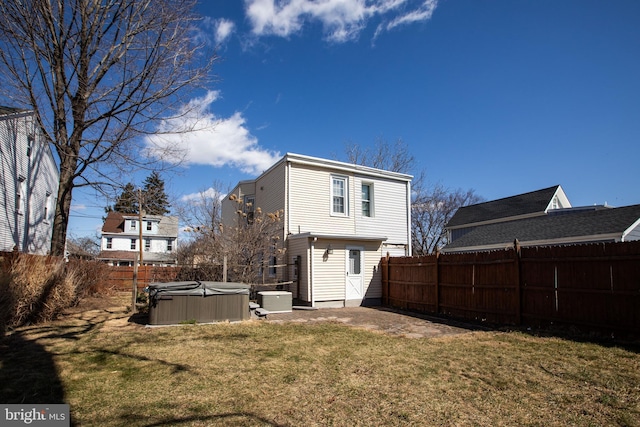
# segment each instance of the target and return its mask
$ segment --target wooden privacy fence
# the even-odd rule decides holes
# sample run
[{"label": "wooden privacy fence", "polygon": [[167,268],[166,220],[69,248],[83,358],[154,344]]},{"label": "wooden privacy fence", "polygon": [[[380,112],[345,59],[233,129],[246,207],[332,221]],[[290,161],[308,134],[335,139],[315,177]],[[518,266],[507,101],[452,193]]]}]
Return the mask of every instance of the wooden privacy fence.
[{"label": "wooden privacy fence", "polygon": [[383,295],[383,303],[388,306],[437,315],[444,315],[470,320],[484,321],[495,324],[536,325],[554,323],[569,324],[616,331],[640,332],[640,242],[632,242],[546,247],[514,248],[499,251],[453,254],[439,254],[421,257],[401,257],[383,258],[381,262]]},{"label": "wooden privacy fence", "polygon": [[163,282],[174,281],[180,272],[181,267],[165,267],[143,266],[134,267],[120,266],[108,266],[108,275],[103,282],[103,286],[108,289],[112,289],[122,291],[128,291],[132,290],[135,270],[137,269],[137,285],[138,289],[142,289],[150,283],[157,282]]}]

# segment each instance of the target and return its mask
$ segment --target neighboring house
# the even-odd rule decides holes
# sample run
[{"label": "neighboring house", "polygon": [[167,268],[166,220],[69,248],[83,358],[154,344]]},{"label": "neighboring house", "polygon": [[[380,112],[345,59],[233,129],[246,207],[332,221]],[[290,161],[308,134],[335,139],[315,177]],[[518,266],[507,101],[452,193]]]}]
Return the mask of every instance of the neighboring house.
[{"label": "neighboring house", "polygon": [[0,218],[0,251],[17,251],[34,254],[47,254],[50,250],[59,177],[59,172],[50,147],[43,139],[36,125],[33,111],[0,106],[0,189],[1,193]]},{"label": "neighboring house", "polygon": [[[141,224],[138,214],[124,214],[112,211],[108,214],[102,229],[101,246],[101,251],[97,258],[112,265],[127,266],[133,266],[139,256],[142,244],[142,265],[168,266],[176,264],[176,255],[178,231],[178,217],[153,215],[143,215]],[[142,230],[142,243],[140,241],[140,234]]]},{"label": "neighboring house", "polygon": [[[240,182],[230,193],[244,201],[244,205],[260,207],[263,212],[283,211],[283,227],[280,238],[289,265],[299,258],[299,270],[292,267],[277,273],[279,280],[294,281],[290,289],[297,300],[315,307],[378,304],[381,299],[381,278],[379,268],[380,259],[388,253],[393,256],[403,256],[411,253],[410,240],[410,184],[412,177],[408,175],[335,161],[289,153],[254,180]],[[236,203],[227,197],[222,204],[222,216],[225,227],[237,220]]]},{"label": "neighboring house", "polygon": [[580,207],[572,207],[560,185],[549,188],[488,202],[463,207],[458,210],[446,227],[450,243],[441,250],[448,253],[491,250],[512,247],[516,238],[521,246],[542,246],[600,242],[616,242],[640,239],[640,205],[635,205],[616,208],[600,205]]}]

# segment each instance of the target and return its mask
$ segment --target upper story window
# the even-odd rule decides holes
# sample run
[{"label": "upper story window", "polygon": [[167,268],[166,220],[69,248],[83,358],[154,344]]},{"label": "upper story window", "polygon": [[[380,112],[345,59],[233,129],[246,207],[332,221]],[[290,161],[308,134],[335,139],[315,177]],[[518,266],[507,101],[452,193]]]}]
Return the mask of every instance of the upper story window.
[{"label": "upper story window", "polygon": [[130,242],[130,248],[131,250],[135,250],[136,248],[136,239],[131,239]]},{"label": "upper story window", "polygon": [[168,240],[167,241],[167,252],[171,252],[173,249],[173,241],[174,240],[170,239]]},{"label": "upper story window", "polygon": [[348,210],[347,187],[347,177],[342,177],[332,176],[332,208],[331,213],[337,215],[347,215]]},{"label": "upper story window", "polygon": [[130,229],[132,230],[136,230],[137,225],[137,221],[133,220],[131,220],[130,223]]},{"label": "upper story window", "polygon": [[246,195],[248,196],[244,196],[243,206],[243,210],[246,215],[247,222],[252,223],[254,218],[255,204],[255,196],[251,195]]},{"label": "upper story window", "polygon": [[362,184],[362,217],[372,217],[372,192],[373,188],[372,184]]},{"label": "upper story window", "polygon": [[45,195],[44,210],[44,221],[47,222],[49,221],[49,217],[51,210],[51,200],[52,196],[50,192],[47,191]]},{"label": "upper story window", "polygon": [[151,231],[152,229],[152,221],[146,221],[146,229],[147,231]]},{"label": "upper story window", "polygon": [[151,239],[145,239],[144,248],[145,251],[150,251],[151,247]]},{"label": "upper story window", "polygon": [[112,249],[113,245],[113,239],[111,237],[107,237],[106,240],[106,248],[108,249]]},{"label": "upper story window", "polygon": [[25,210],[26,200],[26,194],[27,190],[26,183],[26,178],[21,175],[18,179],[18,187],[16,193],[16,210],[18,214],[24,214]]}]

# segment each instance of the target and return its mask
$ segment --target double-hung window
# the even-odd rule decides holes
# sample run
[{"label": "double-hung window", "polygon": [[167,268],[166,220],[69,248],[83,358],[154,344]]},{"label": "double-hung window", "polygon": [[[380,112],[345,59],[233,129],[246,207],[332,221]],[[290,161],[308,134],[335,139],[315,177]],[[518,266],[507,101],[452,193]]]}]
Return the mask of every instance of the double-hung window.
[{"label": "double-hung window", "polygon": [[362,217],[369,217],[373,216],[372,211],[372,184],[363,183],[362,186],[361,196],[362,204]]},{"label": "double-hung window", "polygon": [[347,183],[347,177],[332,176],[332,214],[337,215],[347,215],[348,211],[348,201],[347,196],[348,192]]}]

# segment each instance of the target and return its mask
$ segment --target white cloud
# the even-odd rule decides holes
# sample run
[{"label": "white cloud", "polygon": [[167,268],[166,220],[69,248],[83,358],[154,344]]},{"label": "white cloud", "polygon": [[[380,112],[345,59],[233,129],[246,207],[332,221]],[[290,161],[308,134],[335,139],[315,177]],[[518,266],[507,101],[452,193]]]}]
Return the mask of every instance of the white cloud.
[{"label": "white cloud", "polygon": [[209,112],[208,108],[219,96],[219,91],[210,91],[203,97],[192,100],[184,109],[183,113],[176,118],[166,119],[158,127],[155,135],[150,136],[145,139],[147,155],[178,163],[182,162],[188,165],[208,165],[216,167],[229,166],[235,167],[246,173],[257,175],[267,169],[280,158],[280,153],[267,150],[259,146],[257,138],[250,133],[246,126],[246,121],[240,112],[234,113],[231,117],[220,118]]},{"label": "white cloud", "polygon": [[389,30],[400,25],[423,21],[430,19],[437,5],[437,0],[282,0],[246,0],[246,13],[251,23],[253,33],[258,36],[271,35],[286,37],[301,31],[305,24],[313,22],[321,23],[327,40],[340,43],[357,38],[361,31],[366,27],[369,20],[375,17],[383,19],[386,24],[380,24],[376,32],[376,36],[382,31]]},{"label": "white cloud", "polygon": [[184,202],[193,202],[199,204],[204,204],[203,201],[213,199],[223,200],[226,196],[226,195],[211,187],[207,189],[199,192],[187,194],[182,196],[180,200]]},{"label": "white cloud", "polygon": [[232,21],[224,19],[220,19],[215,21],[215,38],[216,44],[221,44],[225,42],[232,34],[235,30],[235,25]]}]

